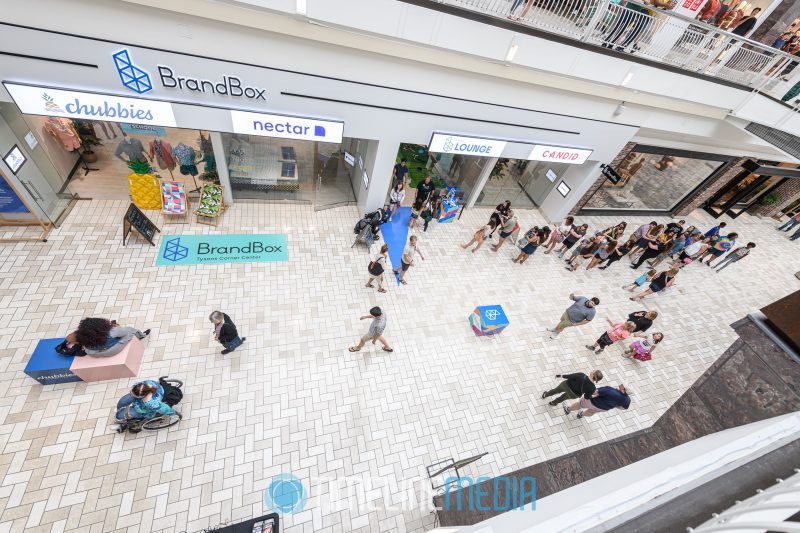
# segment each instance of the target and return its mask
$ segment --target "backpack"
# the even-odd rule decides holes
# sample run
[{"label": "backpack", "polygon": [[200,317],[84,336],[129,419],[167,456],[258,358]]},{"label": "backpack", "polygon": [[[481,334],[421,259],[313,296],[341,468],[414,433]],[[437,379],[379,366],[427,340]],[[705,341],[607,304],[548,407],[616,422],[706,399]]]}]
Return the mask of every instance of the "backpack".
[{"label": "backpack", "polygon": [[160,378],[159,381],[160,385],[164,388],[163,402],[171,407],[173,407],[179,403],[182,400],[183,396],[181,389],[172,385],[162,378]]},{"label": "backpack", "polygon": [[65,356],[72,356],[79,357],[86,356],[86,352],[80,344],[76,343],[69,348],[66,340],[59,344],[55,347],[55,351],[59,354]]}]

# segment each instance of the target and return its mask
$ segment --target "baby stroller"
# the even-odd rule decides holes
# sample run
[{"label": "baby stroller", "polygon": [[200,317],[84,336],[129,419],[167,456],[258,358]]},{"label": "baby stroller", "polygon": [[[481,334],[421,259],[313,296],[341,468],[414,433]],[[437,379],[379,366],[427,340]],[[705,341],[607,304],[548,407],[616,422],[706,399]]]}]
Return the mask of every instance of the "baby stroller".
[{"label": "baby stroller", "polygon": [[365,214],[364,218],[358,221],[354,228],[354,232],[356,237],[351,248],[361,241],[365,242],[370,250],[374,241],[380,239],[380,225],[388,221],[390,213],[386,205],[384,208]]},{"label": "baby stroller", "polygon": [[[142,429],[152,431],[169,427],[175,425],[182,419],[182,415],[178,411],[173,415],[158,415],[150,419],[133,418],[128,416],[128,412],[130,405],[125,409],[126,417],[122,420],[114,420],[118,425],[117,432],[122,433],[128,431],[132,433],[139,433]],[[167,379],[169,376],[163,376],[159,378],[159,384],[164,388],[163,402],[171,407],[176,405],[183,399],[183,394],[181,389],[183,382],[176,379]]]}]

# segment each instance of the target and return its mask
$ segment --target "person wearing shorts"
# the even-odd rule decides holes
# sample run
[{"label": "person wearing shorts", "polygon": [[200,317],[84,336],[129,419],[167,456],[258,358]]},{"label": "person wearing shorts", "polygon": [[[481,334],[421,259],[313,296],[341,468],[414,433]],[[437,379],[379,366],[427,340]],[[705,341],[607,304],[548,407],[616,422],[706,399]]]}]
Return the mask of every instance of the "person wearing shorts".
[{"label": "person wearing shorts", "polygon": [[566,328],[585,324],[591,321],[596,315],[596,307],[600,302],[598,298],[594,297],[590,299],[583,296],[576,296],[570,293],[569,298],[575,302],[563,313],[558,324],[553,329],[548,329],[551,339],[556,339],[561,332]]},{"label": "person wearing shorts", "polygon": [[371,309],[368,315],[360,317],[360,320],[372,319],[368,332],[360,338],[360,342],[356,346],[348,348],[350,352],[357,352],[361,350],[366,343],[371,340],[374,345],[377,341],[381,343],[385,352],[393,352],[393,350],[383,336],[386,325],[386,317],[381,308],[376,306]]},{"label": "person wearing shorts", "polygon": [[577,418],[589,417],[600,412],[608,411],[614,408],[624,409],[628,409],[630,405],[630,398],[624,385],[620,384],[617,388],[611,387],[600,387],[590,399],[582,397],[571,405],[567,405],[567,402],[562,403],[562,408],[567,416],[573,411],[578,411]]},{"label": "person wearing shorts", "polygon": [[[739,234],[731,233],[724,237],[721,237],[710,247],[706,251],[700,258],[700,263],[709,266],[714,260],[719,258],[732,249]],[[709,258],[707,263],[704,263],[707,256]]]},{"label": "person wearing shorts", "polygon": [[517,220],[513,211],[514,210],[509,209],[506,217],[502,219],[503,221],[500,230],[500,239],[497,244],[492,246],[492,251],[497,252],[502,247],[505,242],[518,228]]},{"label": "person wearing shorts", "polygon": [[396,275],[399,274],[399,280],[402,284],[406,285],[405,276],[407,271],[414,263],[414,257],[416,253],[419,253],[421,258],[424,260],[424,256],[419,250],[416,245],[417,241],[417,237],[413,235],[409,238],[408,243],[404,249],[401,258],[401,265],[393,270]]}]

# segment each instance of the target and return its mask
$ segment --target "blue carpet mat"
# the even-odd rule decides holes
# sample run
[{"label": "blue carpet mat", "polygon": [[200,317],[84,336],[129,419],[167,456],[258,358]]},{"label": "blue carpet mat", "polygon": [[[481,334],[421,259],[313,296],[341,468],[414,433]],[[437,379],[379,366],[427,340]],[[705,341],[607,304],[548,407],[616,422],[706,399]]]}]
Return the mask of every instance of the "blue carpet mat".
[{"label": "blue carpet mat", "polygon": [[408,224],[410,220],[411,212],[411,207],[400,207],[395,213],[391,221],[381,225],[381,231],[384,242],[389,245],[389,258],[393,268],[398,267],[401,262],[402,252],[406,244],[409,232]]}]

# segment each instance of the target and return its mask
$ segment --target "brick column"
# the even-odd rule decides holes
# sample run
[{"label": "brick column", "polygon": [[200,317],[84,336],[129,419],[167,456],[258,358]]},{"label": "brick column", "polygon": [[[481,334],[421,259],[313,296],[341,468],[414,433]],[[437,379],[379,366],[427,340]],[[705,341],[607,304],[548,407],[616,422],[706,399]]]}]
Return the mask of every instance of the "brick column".
[{"label": "brick column", "polygon": [[[595,182],[586,192],[575,205],[572,209],[569,214],[574,216],[581,209],[602,185],[605,182],[606,178],[601,173]],[[612,168],[616,169],[620,163],[624,160],[638,143],[634,142],[628,142],[614,159],[609,164]]]},{"label": "brick column", "polygon": [[780,212],[782,208],[786,206],[800,198],[800,178],[790,178],[770,193],[777,195],[779,199],[777,203],[770,205],[763,205],[759,203],[752,205],[747,212],[753,215],[765,217],[770,217],[775,215]]},{"label": "brick column", "polygon": [[678,208],[673,214],[675,216],[683,216],[688,215],[698,208],[716,193],[734,177],[742,171],[741,165],[750,158],[742,157],[730,161],[716,176],[713,180],[704,187],[694,192],[681,203]]}]

